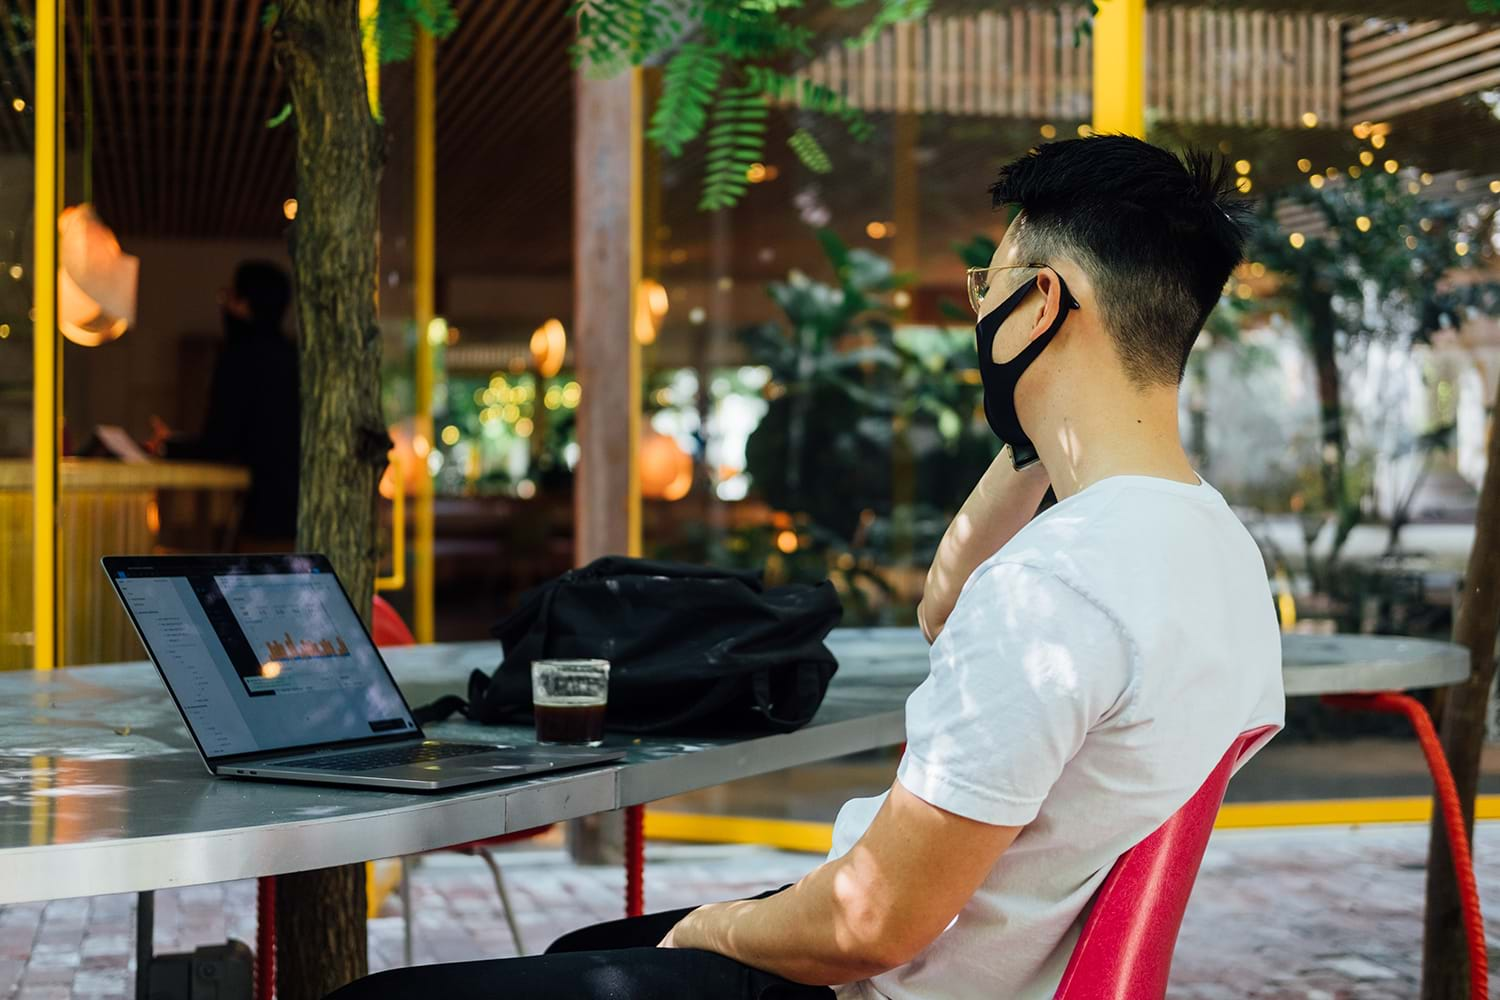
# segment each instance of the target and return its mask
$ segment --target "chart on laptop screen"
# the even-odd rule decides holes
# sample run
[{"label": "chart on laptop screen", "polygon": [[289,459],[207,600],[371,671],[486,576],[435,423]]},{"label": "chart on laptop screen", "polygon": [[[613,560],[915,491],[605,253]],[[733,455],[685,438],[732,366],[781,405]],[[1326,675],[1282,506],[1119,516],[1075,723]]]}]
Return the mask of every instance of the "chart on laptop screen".
[{"label": "chart on laptop screen", "polygon": [[[338,620],[348,617],[338,612],[347,604],[340,592],[309,586],[308,576],[257,575],[252,577],[228,575],[214,578],[216,584],[255,657],[250,670],[242,671],[242,681],[251,694],[278,692],[288,694],[308,691],[358,688],[369,681],[352,657],[350,642]],[[330,599],[339,603],[330,608]]]}]

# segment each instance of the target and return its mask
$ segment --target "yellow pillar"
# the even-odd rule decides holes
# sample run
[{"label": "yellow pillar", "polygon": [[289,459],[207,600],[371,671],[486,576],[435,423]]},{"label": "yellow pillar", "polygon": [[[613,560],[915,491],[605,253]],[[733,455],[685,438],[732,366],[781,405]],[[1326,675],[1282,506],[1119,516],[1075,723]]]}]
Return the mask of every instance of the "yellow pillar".
[{"label": "yellow pillar", "polygon": [[1092,128],[1096,132],[1121,133],[1145,138],[1144,52],[1145,30],[1145,0],[1100,0],[1093,24]]},{"label": "yellow pillar", "polygon": [[414,635],[418,642],[434,641],[434,502],[432,478],[426,466],[427,453],[434,441],[432,411],[434,368],[429,331],[435,317],[435,49],[433,37],[419,29],[414,50],[415,106],[414,284],[416,341],[415,424],[416,458],[422,466],[417,477],[414,549]]},{"label": "yellow pillar", "polygon": [[56,278],[57,220],[61,199],[62,153],[61,138],[62,0],[41,0],[35,13],[35,103],[33,297],[33,635],[34,667],[45,671],[53,668],[61,656],[58,616],[59,481],[61,413],[61,351],[57,315],[57,287]]}]

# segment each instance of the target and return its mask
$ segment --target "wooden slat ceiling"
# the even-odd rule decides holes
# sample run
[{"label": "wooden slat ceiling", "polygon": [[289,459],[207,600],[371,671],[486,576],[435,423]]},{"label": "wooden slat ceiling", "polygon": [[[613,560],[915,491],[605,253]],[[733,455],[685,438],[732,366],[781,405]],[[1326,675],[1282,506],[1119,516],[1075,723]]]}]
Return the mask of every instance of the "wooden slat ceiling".
[{"label": "wooden slat ceiling", "polygon": [[[286,98],[266,32],[259,23],[263,0],[93,0],[93,32],[86,47],[85,0],[67,0],[69,146],[83,148],[83,74],[93,84],[94,200],[126,244],[137,238],[276,238],[286,231],[281,205],[293,193],[292,128],[265,129]],[[456,0],[461,27],[438,47],[438,240],[440,273],[567,275],[571,270],[572,97],[567,0]],[[730,263],[736,274],[755,279],[818,263],[807,225],[824,212],[835,227],[860,241],[866,221],[892,218],[890,116],[876,114],[877,138],[863,145],[849,143],[836,128],[813,122],[837,156],[838,171],[831,179],[806,176],[782,144],[796,113],[778,114],[769,157],[781,170],[778,181],[756,187],[729,221]],[[1037,142],[1040,120],[925,115],[916,151],[921,187],[921,265],[942,270],[951,258],[950,244],[991,223],[983,190],[996,164]],[[1432,170],[1461,169],[1479,175],[1500,160],[1500,127],[1476,98],[1467,98],[1392,118],[1391,151]],[[1257,191],[1294,177],[1299,154],[1331,166],[1353,162],[1355,140],[1344,129],[1282,130],[1162,123],[1160,134],[1168,141],[1225,142],[1254,161]],[[709,274],[713,222],[696,211],[699,164],[695,154],[661,164],[660,258],[665,277]],[[409,66],[386,67],[382,82],[389,151],[382,209],[385,257],[399,267],[410,226],[411,90]],[[36,0],[2,0],[0,12],[0,153],[27,153],[34,124],[27,29]],[[1433,13],[1427,0],[1372,0],[1362,4],[1285,0],[1256,8],[1416,20]],[[820,3],[809,7],[809,21],[825,40],[846,32],[855,13]],[[1011,1],[949,0],[936,8],[943,15],[1006,8]],[[1077,122],[1058,119],[1059,135],[1070,135]],[[10,104],[19,97],[27,108],[17,114]]]},{"label": "wooden slat ceiling", "polygon": [[[84,72],[92,85],[93,197],[102,215],[123,238],[276,238],[285,231],[282,202],[294,194],[293,126],[265,127],[287,100],[268,32],[260,24],[263,0],[94,0],[92,37],[86,29],[85,0],[67,0],[67,133],[70,152],[80,155],[85,139]],[[438,47],[438,228],[444,258],[457,266],[525,271],[567,269],[572,107],[567,0],[456,0],[461,28]],[[0,98],[0,153],[28,153],[32,142],[34,93],[27,30],[34,0],[15,0],[17,17],[0,11]],[[410,67],[390,66],[383,71],[383,101],[390,147],[386,184],[386,230],[399,231],[409,210],[411,94]],[[555,229],[565,227],[548,251],[525,246],[514,235]],[[81,197],[80,178],[72,176],[69,200]],[[11,103],[19,97],[27,106],[18,114]]]}]

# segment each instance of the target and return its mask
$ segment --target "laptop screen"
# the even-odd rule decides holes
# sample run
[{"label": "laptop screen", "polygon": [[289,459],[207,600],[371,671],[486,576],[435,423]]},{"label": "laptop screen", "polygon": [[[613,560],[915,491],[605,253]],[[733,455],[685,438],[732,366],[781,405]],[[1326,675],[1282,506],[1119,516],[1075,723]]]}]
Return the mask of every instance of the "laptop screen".
[{"label": "laptop screen", "polygon": [[105,559],[105,567],[205,756],[209,759],[310,745],[417,733],[416,723],[338,581],[322,557],[153,557]]}]

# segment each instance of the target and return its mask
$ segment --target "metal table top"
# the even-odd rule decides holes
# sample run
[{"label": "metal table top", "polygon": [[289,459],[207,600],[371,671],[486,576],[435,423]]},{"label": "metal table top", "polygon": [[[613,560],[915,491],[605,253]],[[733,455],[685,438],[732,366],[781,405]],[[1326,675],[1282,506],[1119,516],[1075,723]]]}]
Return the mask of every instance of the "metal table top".
[{"label": "metal table top", "polygon": [[[839,630],[828,641],[842,665],[815,720],[795,733],[749,738],[666,739],[612,736],[607,743],[629,751],[620,765],[433,795],[214,779],[206,772],[165,690],[148,663],[0,674],[0,904],[171,887],[267,875],[425,851],[652,800],[745,777],[902,742],[904,699],[927,673],[927,646],[916,630]],[[1287,636],[1284,674],[1289,695],[1437,686],[1463,680],[1469,671],[1465,651],[1449,644],[1402,639]],[[500,658],[497,643],[425,645],[384,651],[401,688],[414,705],[462,689],[470,669],[492,670]],[[531,742],[530,727],[487,727],[458,720],[426,727],[440,738],[513,743]]]}]

